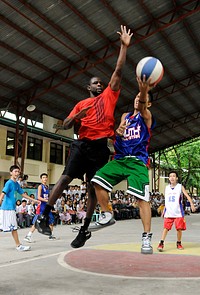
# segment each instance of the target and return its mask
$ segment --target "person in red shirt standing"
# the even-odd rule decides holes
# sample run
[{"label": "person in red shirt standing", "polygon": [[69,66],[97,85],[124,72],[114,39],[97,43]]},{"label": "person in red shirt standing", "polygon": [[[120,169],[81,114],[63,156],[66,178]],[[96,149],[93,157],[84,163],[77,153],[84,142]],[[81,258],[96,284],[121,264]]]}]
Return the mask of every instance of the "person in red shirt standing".
[{"label": "person in red shirt standing", "polygon": [[91,232],[88,231],[88,227],[91,221],[92,216],[97,203],[97,200],[94,189],[90,181],[97,171],[108,162],[110,152],[107,146],[107,140],[114,137],[114,112],[120,92],[120,86],[122,75],[122,68],[125,64],[127,49],[131,41],[132,33],[125,26],[121,26],[121,32],[116,32],[120,35],[121,45],[119,54],[115,69],[112,75],[108,86],[104,89],[102,81],[99,77],[93,77],[91,78],[87,87],[90,97],[78,102],[63,123],[66,130],[73,126],[78,129],[79,138],[72,143],[65,168],[60,178],[53,188],[44,212],[37,220],[36,225],[37,228],[40,233],[49,235],[51,234],[48,225],[48,215],[58,197],[59,197],[68,184],[75,178],[83,179],[83,175],[86,174],[88,196],[86,217],[76,238],[72,241],[71,246],[75,248],[82,247],[91,236]]}]

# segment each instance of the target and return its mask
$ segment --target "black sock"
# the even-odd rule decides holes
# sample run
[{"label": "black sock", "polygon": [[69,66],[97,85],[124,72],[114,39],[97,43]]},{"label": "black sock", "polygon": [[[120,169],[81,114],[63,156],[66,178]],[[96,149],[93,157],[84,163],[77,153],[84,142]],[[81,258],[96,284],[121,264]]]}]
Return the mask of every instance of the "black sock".
[{"label": "black sock", "polygon": [[88,228],[91,221],[91,218],[86,217],[84,220],[84,225],[81,227],[85,230],[87,230],[87,228]]}]

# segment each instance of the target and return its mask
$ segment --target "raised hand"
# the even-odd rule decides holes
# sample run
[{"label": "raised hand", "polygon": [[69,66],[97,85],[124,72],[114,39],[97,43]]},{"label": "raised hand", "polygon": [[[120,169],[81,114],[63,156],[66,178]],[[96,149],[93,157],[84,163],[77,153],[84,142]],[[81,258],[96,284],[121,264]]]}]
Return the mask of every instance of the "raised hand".
[{"label": "raised hand", "polygon": [[116,131],[116,132],[119,136],[123,136],[125,130],[128,125],[131,125],[129,124],[131,123],[127,124],[126,120],[125,120],[121,121],[121,122],[119,126]]},{"label": "raised hand", "polygon": [[128,29],[128,32],[126,26],[121,25],[121,32],[118,31],[117,33],[120,35],[120,39],[122,43],[123,44],[128,47],[130,43],[132,35],[134,34],[130,32],[130,29]]},{"label": "raised hand", "polygon": [[148,91],[150,91],[153,87],[151,84],[151,78],[147,80],[146,79],[145,75],[144,75],[142,80],[138,77],[136,77],[138,84],[140,92],[144,93],[148,93]]}]

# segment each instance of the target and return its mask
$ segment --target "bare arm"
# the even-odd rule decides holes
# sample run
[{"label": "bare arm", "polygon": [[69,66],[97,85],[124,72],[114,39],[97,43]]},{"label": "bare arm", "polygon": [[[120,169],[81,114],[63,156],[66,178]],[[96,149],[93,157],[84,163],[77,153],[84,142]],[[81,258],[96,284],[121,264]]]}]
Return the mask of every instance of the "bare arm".
[{"label": "bare arm", "polygon": [[72,117],[72,118],[67,117],[64,121],[63,123],[64,129],[69,129],[78,121],[86,116],[87,110],[88,110],[93,106],[88,106],[88,107],[83,109]]},{"label": "bare arm", "polygon": [[151,80],[147,81],[146,80],[145,76],[144,76],[142,81],[141,79],[137,77],[137,80],[140,92],[140,96],[138,105],[138,109],[140,112],[142,117],[143,117],[146,124],[148,128],[150,128],[152,124],[152,117],[151,113],[148,108],[149,106],[150,108],[151,104],[152,103],[148,102],[148,93],[152,87],[150,85]]},{"label": "bare arm", "polygon": [[122,26],[121,24],[121,32],[116,32],[120,35],[121,45],[119,54],[115,69],[112,75],[110,82],[111,89],[115,91],[118,91],[120,87],[120,84],[122,76],[122,69],[125,63],[126,59],[127,49],[130,43],[133,33],[130,33],[130,28],[127,32],[127,30],[126,26]]},{"label": "bare arm", "polygon": [[[110,86],[112,90],[117,91],[119,90],[122,76],[122,68],[125,63],[126,58],[127,48],[129,46],[131,38],[133,34],[131,33],[130,32],[130,28],[127,33],[127,31],[126,26],[121,26],[121,32],[117,32],[120,36],[121,44],[120,51],[115,69],[114,73],[112,75],[110,82]],[[64,129],[70,129],[75,124],[79,121],[86,116],[87,110],[91,108],[93,106],[89,106],[89,107],[83,109],[72,117],[67,117],[64,121],[63,123]]]},{"label": "bare arm", "polygon": [[29,196],[25,193],[24,193],[22,194],[21,194],[23,198],[28,199],[34,202],[35,203],[41,203],[39,201],[35,200]]},{"label": "bare arm", "polygon": [[2,192],[0,195],[0,206],[1,206],[5,193]]},{"label": "bare arm", "polygon": [[196,210],[196,209],[193,203],[192,199],[188,194],[185,189],[183,185],[182,186],[182,191],[183,193],[186,197],[190,203],[192,211],[193,212],[197,211]]}]

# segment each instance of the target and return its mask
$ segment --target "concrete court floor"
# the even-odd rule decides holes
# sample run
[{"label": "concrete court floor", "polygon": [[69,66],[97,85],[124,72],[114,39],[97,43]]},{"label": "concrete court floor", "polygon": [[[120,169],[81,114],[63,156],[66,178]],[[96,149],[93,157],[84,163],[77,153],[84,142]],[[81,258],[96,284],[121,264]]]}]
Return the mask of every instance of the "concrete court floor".
[{"label": "concrete court floor", "polygon": [[[47,237],[40,234],[36,231],[33,236],[35,243],[31,243],[32,251],[20,253],[16,250],[10,233],[0,233],[0,295],[8,294],[17,295],[51,295],[55,294],[97,295],[117,294],[122,295],[147,295],[168,294],[173,295],[200,294],[200,214],[194,214],[186,216],[187,226],[187,231],[183,233],[183,243],[185,250],[180,251],[175,248],[176,234],[175,228],[168,234],[164,253],[159,253],[156,249],[163,227],[163,219],[159,217],[152,218],[152,223],[154,255],[140,255],[140,244],[142,228],[141,220],[133,220],[119,221],[114,225],[92,234],[92,238],[88,240],[84,247],[77,250],[71,248],[70,243],[76,234],[72,232],[71,225],[58,225],[53,233],[60,239],[50,242]],[[18,231],[21,242],[29,229],[21,229]]]}]

